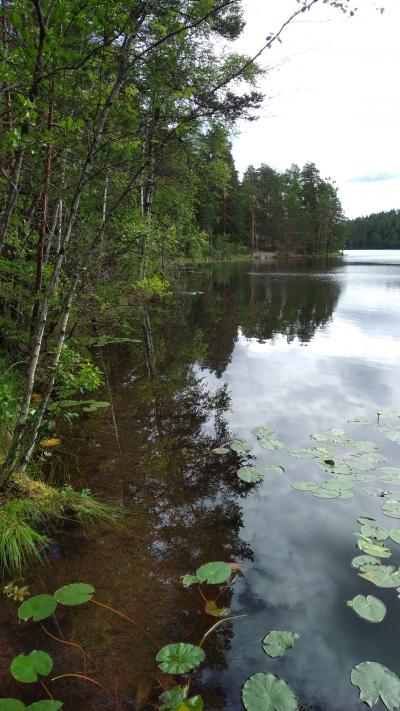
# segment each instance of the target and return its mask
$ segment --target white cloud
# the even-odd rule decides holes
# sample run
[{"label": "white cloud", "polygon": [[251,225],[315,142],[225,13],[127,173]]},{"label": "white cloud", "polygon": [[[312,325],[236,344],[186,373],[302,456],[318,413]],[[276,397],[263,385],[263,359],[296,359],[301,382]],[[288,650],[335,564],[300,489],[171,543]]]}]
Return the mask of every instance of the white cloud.
[{"label": "white cloud", "polygon": [[[336,179],[345,212],[351,216],[400,207],[400,179],[381,180],[384,173],[396,176],[400,174],[399,140],[400,110],[400,86],[397,80],[400,52],[398,29],[400,25],[400,3],[396,0],[385,0],[386,12],[381,16],[372,6],[372,2],[365,0],[355,17],[350,19],[322,4],[303,16],[285,31],[282,45],[277,44],[263,55],[262,64],[272,68],[259,83],[266,99],[257,122],[240,124],[240,136],[233,138],[233,153],[240,172],[250,164],[257,166],[264,162],[279,170],[285,169],[293,162],[301,164],[310,160],[315,161],[323,176]],[[265,42],[265,37],[290,15],[296,5],[295,0],[244,0],[243,5],[247,24],[244,34],[237,44],[239,50],[252,54]],[[376,182],[353,182],[358,176],[379,176]]]}]

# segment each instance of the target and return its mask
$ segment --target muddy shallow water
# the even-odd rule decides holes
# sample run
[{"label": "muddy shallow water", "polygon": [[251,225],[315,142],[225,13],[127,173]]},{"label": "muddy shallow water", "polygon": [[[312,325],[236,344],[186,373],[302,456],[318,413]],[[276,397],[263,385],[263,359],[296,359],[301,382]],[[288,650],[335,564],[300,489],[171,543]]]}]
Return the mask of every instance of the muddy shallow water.
[{"label": "muddy shallow water", "polygon": [[[396,590],[382,590],[359,578],[349,564],[357,552],[354,535],[357,515],[376,515],[383,526],[396,527],[397,521],[380,515],[381,499],[369,496],[358,482],[356,499],[322,500],[291,488],[290,481],[323,478],[315,463],[291,458],[284,449],[270,454],[260,448],[250,431],[255,425],[270,424],[287,447],[312,447],[308,434],[342,426],[355,439],[374,440],[390,466],[398,466],[400,447],[370,427],[347,423],[350,418],[371,416],[377,409],[400,408],[400,252],[348,252],[341,263],[314,266],[301,264],[284,267],[260,263],[209,265],[181,273],[182,295],[177,303],[148,311],[144,318],[132,317],[132,330],[143,343],[102,348],[108,383],[99,397],[113,405],[64,428],[62,474],[78,487],[88,487],[126,512],[121,527],[86,531],[74,526],[65,530],[49,553],[47,562],[26,579],[34,593],[53,590],[75,580],[93,583],[98,601],[109,604],[134,619],[137,627],[92,604],[62,613],[46,627],[51,633],[79,643],[87,650],[90,675],[107,687],[110,695],[73,677],[50,684],[52,694],[65,701],[65,710],[115,709],[139,708],[157,698],[161,676],[154,659],[157,649],[172,641],[198,642],[213,620],[203,613],[204,603],[197,589],[184,590],[179,577],[211,559],[243,562],[247,573],[223,599],[233,614],[247,613],[247,617],[222,626],[205,644],[206,660],[193,682],[193,690],[203,694],[208,709],[241,709],[240,688],[249,675],[260,670],[278,674],[292,686],[305,708],[324,711],[351,711],[364,708],[349,678],[352,666],[364,660],[378,661],[399,672],[400,640],[397,630],[400,602]],[[82,670],[80,651],[51,641],[38,626],[14,624],[16,605],[2,598],[1,696],[18,695],[27,703],[44,695],[26,684],[22,692],[9,681],[8,664],[14,654],[35,648],[48,649],[56,659],[55,674]],[[219,458],[212,451],[235,433],[253,442],[254,463],[284,465],[285,474],[266,471],[263,483],[249,486],[235,476],[240,461],[234,453]],[[358,618],[344,602],[359,593],[377,595],[389,610],[383,623],[373,625]],[[270,629],[288,629],[301,634],[294,649],[281,659],[269,659],[259,643]],[[390,542],[394,563],[400,564],[400,547]]]}]

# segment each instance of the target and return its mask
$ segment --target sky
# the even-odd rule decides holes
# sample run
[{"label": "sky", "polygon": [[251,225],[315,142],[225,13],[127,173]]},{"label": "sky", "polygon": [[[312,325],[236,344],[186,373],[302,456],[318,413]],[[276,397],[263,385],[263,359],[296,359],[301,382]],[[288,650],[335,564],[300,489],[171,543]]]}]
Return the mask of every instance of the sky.
[{"label": "sky", "polygon": [[[278,170],[284,170],[294,163],[301,165],[308,161],[315,162],[323,178],[335,179],[346,216],[353,217],[393,209],[400,209],[400,40],[400,0],[358,0],[359,9],[352,19],[322,4],[304,14],[284,31],[282,44],[277,43],[263,54],[259,64],[268,71],[257,83],[266,98],[255,122],[240,122],[238,135],[233,136],[233,152],[237,168],[241,173],[250,164],[257,167],[263,162]],[[297,6],[296,0],[242,0],[246,27],[235,49],[253,55],[265,42],[266,36],[280,27]],[[385,13],[381,14],[374,6],[385,5]]]}]

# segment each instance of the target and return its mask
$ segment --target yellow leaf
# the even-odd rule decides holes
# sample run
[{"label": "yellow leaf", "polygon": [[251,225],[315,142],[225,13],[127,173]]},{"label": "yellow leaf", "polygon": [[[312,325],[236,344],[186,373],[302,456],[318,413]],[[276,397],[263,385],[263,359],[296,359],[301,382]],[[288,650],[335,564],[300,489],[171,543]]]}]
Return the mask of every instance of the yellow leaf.
[{"label": "yellow leaf", "polygon": [[47,439],[42,439],[40,442],[40,446],[47,448],[50,447],[58,446],[61,442],[62,441],[58,438],[51,438]]},{"label": "yellow leaf", "polygon": [[38,393],[34,393],[32,396],[32,401],[37,402],[41,402],[43,398],[43,396],[42,395]]}]

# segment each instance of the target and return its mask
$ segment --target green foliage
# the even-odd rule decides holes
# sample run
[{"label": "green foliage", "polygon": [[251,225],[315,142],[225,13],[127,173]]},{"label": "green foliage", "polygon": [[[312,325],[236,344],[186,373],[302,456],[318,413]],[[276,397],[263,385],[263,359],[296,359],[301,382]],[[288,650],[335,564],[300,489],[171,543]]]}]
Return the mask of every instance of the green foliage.
[{"label": "green foliage", "polygon": [[377,623],[382,621],[386,614],[386,606],[377,598],[371,595],[366,596],[362,595],[356,595],[353,599],[348,601],[347,605],[351,607],[361,618],[373,623]]},{"label": "green foliage", "polygon": [[361,663],[354,667],[351,673],[351,683],[360,688],[360,699],[372,707],[380,698],[389,711],[394,711],[400,707],[400,679],[394,672],[379,663],[367,661]]},{"label": "green foliage", "polygon": [[181,674],[189,672],[200,665],[205,658],[205,652],[199,647],[191,644],[181,643],[176,643],[164,646],[157,654],[156,659],[162,671],[169,674]]},{"label": "green foliage", "polygon": [[279,657],[284,655],[286,651],[294,647],[295,642],[299,637],[299,635],[290,631],[272,631],[267,634],[263,640],[263,650],[271,657]]},{"label": "green foliage", "polygon": [[59,589],[54,593],[54,597],[57,602],[63,605],[70,606],[80,605],[91,600],[95,591],[92,585],[82,583],[75,583],[63,587]]},{"label": "green foliage", "polygon": [[237,476],[242,480],[248,483],[255,483],[263,480],[264,476],[261,470],[254,466],[242,466],[237,472]]},{"label": "green foliage", "polygon": [[347,230],[346,247],[349,249],[400,249],[400,210],[391,210],[391,211],[374,214],[364,217],[359,217],[353,220],[349,220],[347,224]]},{"label": "green foliage", "polygon": [[244,685],[242,695],[243,703],[247,711],[298,711],[298,704],[295,695],[289,686],[280,678],[271,674],[257,673],[250,677]]},{"label": "green foliage", "polygon": [[37,682],[40,676],[48,676],[53,667],[53,660],[48,654],[40,650],[34,650],[27,655],[19,655],[12,660],[11,669],[11,673],[15,680],[25,683]]},{"label": "green foliage", "polygon": [[43,594],[35,596],[29,598],[19,606],[18,615],[19,619],[26,621],[30,619],[34,621],[39,621],[47,618],[53,613],[57,605],[56,600],[51,596],[46,594]]},{"label": "green foliage", "polygon": [[67,346],[64,346],[57,369],[56,375],[55,390],[59,399],[63,400],[68,398],[72,395],[86,391],[93,391],[99,388],[103,381],[103,377],[99,368],[88,359],[84,359],[78,352]]}]

